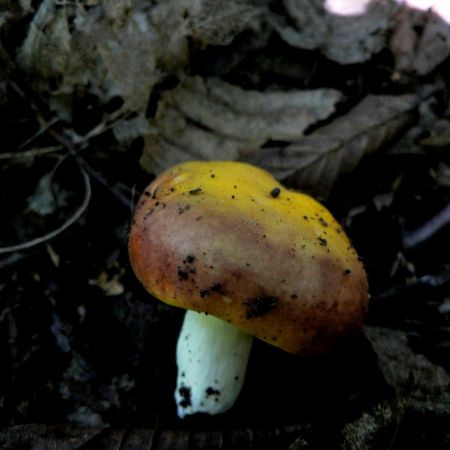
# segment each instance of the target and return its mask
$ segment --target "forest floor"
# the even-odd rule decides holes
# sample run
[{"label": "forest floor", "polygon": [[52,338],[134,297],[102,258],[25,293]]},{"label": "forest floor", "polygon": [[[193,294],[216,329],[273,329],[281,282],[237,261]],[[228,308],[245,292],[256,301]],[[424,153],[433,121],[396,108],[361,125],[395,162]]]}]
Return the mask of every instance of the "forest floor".
[{"label": "forest floor", "polygon": [[[449,449],[450,437],[450,26],[438,11],[421,11],[386,0],[355,19],[326,13],[318,0],[298,11],[294,2],[229,2],[229,18],[207,2],[139,2],[57,2],[0,2],[0,448],[305,449]],[[233,409],[221,416],[178,419],[173,394],[176,376],[175,347],[184,312],[153,299],[134,277],[128,259],[127,240],[135,204],[149,182],[162,169],[186,159],[234,159],[253,162],[270,170],[289,188],[305,190],[321,200],[343,226],[367,269],[371,298],[365,329],[327,355],[295,357],[257,341],[254,345],[242,394]]]}]

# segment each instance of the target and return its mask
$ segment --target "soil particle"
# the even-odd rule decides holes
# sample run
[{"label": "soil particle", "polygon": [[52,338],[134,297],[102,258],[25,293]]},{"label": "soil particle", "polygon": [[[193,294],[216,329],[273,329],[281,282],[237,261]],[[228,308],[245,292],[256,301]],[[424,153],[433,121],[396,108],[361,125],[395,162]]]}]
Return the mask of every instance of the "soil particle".
[{"label": "soil particle", "polygon": [[182,214],[186,211],[190,209],[190,204],[187,204],[183,206],[178,206],[178,213],[181,215]]},{"label": "soil particle", "polygon": [[179,267],[178,266],[177,274],[179,279],[182,280],[187,280],[189,276],[188,277],[188,272],[187,272],[183,270]]},{"label": "soil particle", "polygon": [[205,391],[207,396],[216,395],[220,395],[220,391],[215,389],[211,387],[208,387]]},{"label": "soil particle", "polygon": [[251,299],[244,303],[247,307],[246,319],[250,319],[264,315],[269,312],[276,307],[278,303],[278,299],[275,297],[262,295],[264,296],[259,296],[255,298]]},{"label": "soil particle", "polygon": [[224,286],[220,283],[216,283],[212,285],[209,290],[216,293],[223,294],[224,294]]},{"label": "soil particle", "polygon": [[185,408],[189,406],[191,406],[191,391],[189,387],[183,386],[179,388],[179,393],[182,398],[182,399],[179,404],[181,407]]},{"label": "soil particle", "polygon": [[154,212],[154,208],[151,208],[145,215],[144,217],[144,221]]},{"label": "soil particle", "polygon": [[281,191],[280,188],[276,187],[277,188],[273,188],[270,193],[271,197],[276,198],[279,196]]},{"label": "soil particle", "polygon": [[185,259],[186,263],[192,264],[190,263],[193,263],[195,260],[195,256],[191,255],[188,255],[188,257],[187,255]]}]

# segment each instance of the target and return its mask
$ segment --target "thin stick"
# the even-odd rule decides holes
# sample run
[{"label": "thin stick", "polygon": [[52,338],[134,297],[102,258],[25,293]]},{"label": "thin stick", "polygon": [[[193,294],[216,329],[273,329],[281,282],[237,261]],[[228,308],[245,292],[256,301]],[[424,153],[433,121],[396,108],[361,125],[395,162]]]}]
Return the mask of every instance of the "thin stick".
[{"label": "thin stick", "polygon": [[0,160],[7,159],[21,159],[32,158],[43,155],[60,151],[63,149],[63,145],[57,145],[55,146],[48,146],[50,147],[31,149],[26,151],[12,152],[0,153]]},{"label": "thin stick", "polygon": [[18,148],[21,149],[28,146],[28,145],[44,133],[54,125],[59,122],[59,118],[54,118],[48,122],[41,123],[40,129],[33,135],[29,138],[20,144]]},{"label": "thin stick", "polygon": [[450,202],[446,207],[424,224],[415,230],[405,234],[403,238],[403,244],[405,248],[412,248],[427,240],[428,239],[441,229],[441,228],[450,223]]},{"label": "thin stick", "polygon": [[92,168],[82,156],[75,150],[73,142],[68,138],[62,134],[50,129],[48,133],[52,136],[65,147],[66,147],[69,152],[84,169],[97,181],[106,187],[119,201],[123,205],[128,208],[131,207],[128,198],[123,195],[120,190],[110,185],[106,179],[100,174]]},{"label": "thin stick", "polygon": [[85,170],[80,166],[81,172],[85,186],[85,195],[82,203],[72,215],[58,228],[44,235],[23,243],[4,247],[0,247],[0,254],[22,251],[43,243],[52,239],[60,234],[77,221],[88,206],[91,196],[91,188],[89,176]]}]

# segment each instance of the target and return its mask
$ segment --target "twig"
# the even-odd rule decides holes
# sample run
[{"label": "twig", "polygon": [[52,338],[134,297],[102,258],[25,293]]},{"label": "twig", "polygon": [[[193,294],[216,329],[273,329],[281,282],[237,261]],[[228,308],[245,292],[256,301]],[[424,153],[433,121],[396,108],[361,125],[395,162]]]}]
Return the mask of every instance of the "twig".
[{"label": "twig", "polygon": [[97,181],[111,191],[118,200],[122,205],[128,208],[132,208],[132,202],[117,189],[109,184],[107,180],[90,166],[84,159],[80,158],[80,162],[88,173]]},{"label": "twig", "polygon": [[38,114],[38,119],[41,123],[42,122],[40,127],[38,131],[33,135],[20,144],[18,148],[21,149],[27,146],[36,139],[44,133],[50,128],[54,125],[59,122],[59,118],[54,118],[47,122],[39,120],[39,116],[43,117],[40,115],[42,114]]},{"label": "twig", "polygon": [[1,270],[8,266],[12,265],[21,260],[24,258],[24,255],[18,253],[14,253],[0,260],[0,270]]},{"label": "twig", "polygon": [[43,155],[60,151],[64,148],[61,144],[56,146],[51,146],[43,148],[31,149],[26,151],[16,152],[12,152],[0,153],[0,160],[7,159],[21,159],[32,158]]},{"label": "twig", "polygon": [[130,200],[126,197],[117,189],[109,184],[107,180],[87,163],[85,159],[80,156],[78,152],[75,151],[74,145],[70,139],[54,130],[50,129],[48,133],[52,136],[65,147],[66,147],[69,152],[84,169],[97,181],[101,184],[108,188],[119,201],[123,205],[128,208],[131,208],[131,204]]},{"label": "twig", "polygon": [[408,249],[415,247],[428,239],[441,229],[441,228],[450,223],[450,203],[435,216],[428,221],[424,224],[415,230],[410,232],[405,233],[403,240],[403,246]]},{"label": "twig", "polygon": [[89,176],[81,166],[80,168],[85,186],[85,195],[82,203],[72,215],[58,228],[44,235],[28,241],[18,244],[4,247],[0,247],[0,254],[22,251],[45,242],[56,237],[77,221],[88,206],[91,196],[91,188]]}]

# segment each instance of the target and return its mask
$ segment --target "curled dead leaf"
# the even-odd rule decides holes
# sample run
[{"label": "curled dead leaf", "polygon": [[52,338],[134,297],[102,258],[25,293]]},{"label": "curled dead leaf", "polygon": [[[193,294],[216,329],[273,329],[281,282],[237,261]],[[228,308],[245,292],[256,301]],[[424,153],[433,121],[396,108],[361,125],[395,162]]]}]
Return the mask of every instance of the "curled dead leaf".
[{"label": "curled dead leaf", "polygon": [[89,279],[89,285],[96,286],[103,290],[106,296],[114,296],[122,294],[124,291],[124,286],[120,280],[122,273],[117,274],[110,276],[106,271],[102,271],[99,276],[95,279]]},{"label": "curled dead leaf", "polygon": [[[146,100],[155,81],[155,38],[144,14],[138,10],[129,9],[129,1],[123,0],[114,3],[107,2],[89,7],[77,3],[60,5],[53,1],[44,0],[35,15],[26,38],[20,50],[18,60],[21,66],[29,73],[32,84],[42,95],[48,94],[61,100],[52,102],[56,108],[69,109],[71,105],[66,105],[63,100],[81,86],[89,86],[90,92],[106,103],[111,99],[118,96],[123,100],[124,110],[139,110],[145,108]],[[64,111],[63,116],[69,115]]]},{"label": "curled dead leaf", "polygon": [[266,148],[249,156],[249,161],[260,165],[267,169],[280,179],[288,179],[289,184],[307,191],[318,196],[325,197],[338,177],[353,170],[364,155],[375,151],[385,144],[410,124],[414,115],[417,99],[413,94],[402,96],[368,96],[345,115],[337,118],[328,125],[319,128],[314,132],[297,140],[288,146],[277,146]]},{"label": "curled dead leaf", "polygon": [[194,39],[200,45],[223,45],[229,42],[241,31],[251,26],[257,26],[261,21],[262,8],[243,1],[235,0],[228,2],[226,12],[219,2],[203,0],[174,0],[150,3],[140,0],[129,0],[86,2],[56,2],[52,0],[43,0],[38,7],[18,55],[18,63],[28,74],[30,83],[40,95],[51,97],[51,105],[65,121],[71,119],[71,97],[82,87],[99,99],[101,104],[107,104],[112,99],[121,98],[119,111],[131,111],[144,114],[153,87],[165,74],[183,73],[187,65],[189,53],[189,39]]},{"label": "curled dead leaf", "polygon": [[433,70],[450,55],[450,25],[440,16],[434,10],[422,11],[404,5],[393,17],[393,23],[394,27],[390,43],[390,48],[394,56],[397,70],[402,72],[411,73],[415,73],[419,75],[425,75],[429,73]]},{"label": "curled dead leaf", "polygon": [[342,98],[341,93],[333,89],[274,91],[264,91],[246,90],[215,78],[203,79],[199,77],[187,78],[178,88],[165,94],[160,103],[154,123],[155,131],[146,136],[145,148],[142,162],[146,169],[153,172],[158,172],[176,163],[191,159],[244,159],[248,155],[256,151],[268,141],[290,141],[300,138],[308,127],[330,116],[335,111],[335,106]]},{"label": "curled dead leaf", "polygon": [[392,2],[383,0],[370,2],[364,14],[347,16],[334,14],[326,10],[322,0],[285,0],[284,5],[287,14],[282,16],[278,15],[272,15],[272,23],[277,32],[289,45],[308,50],[319,50],[328,58],[341,64],[352,64],[365,62],[373,55],[382,50],[386,44],[387,34],[390,24],[390,16],[398,7]]},{"label": "curled dead leaf", "polygon": [[[450,397],[450,380],[444,368],[432,363],[422,355],[414,353],[408,345],[408,339],[404,332],[378,327],[365,327],[364,332],[378,357],[378,364],[387,383],[400,395],[408,395],[410,406],[418,410],[432,410],[436,412],[444,411]],[[433,408],[428,407],[433,404]]]}]

